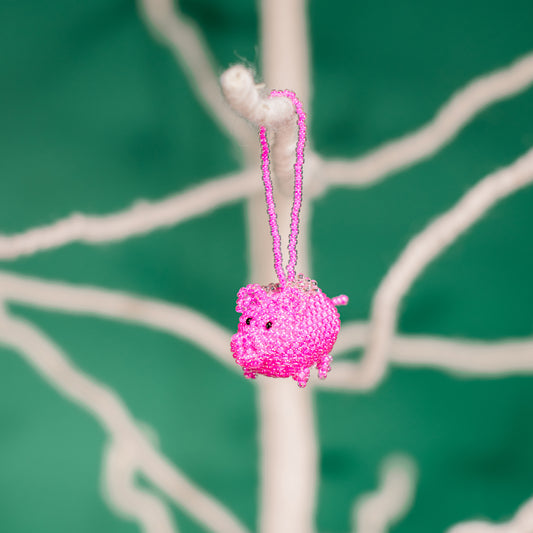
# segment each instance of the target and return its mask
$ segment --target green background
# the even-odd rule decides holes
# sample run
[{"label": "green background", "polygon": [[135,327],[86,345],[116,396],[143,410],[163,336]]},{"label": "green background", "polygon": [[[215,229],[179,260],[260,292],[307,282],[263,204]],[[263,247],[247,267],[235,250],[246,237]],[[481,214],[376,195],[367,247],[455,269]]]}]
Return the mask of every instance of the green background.
[{"label": "green background", "polygon": [[[0,0],[0,232],[9,234],[52,222],[73,212],[104,214],[126,207],[138,198],[158,199],[222,173],[242,168],[237,152],[197,102],[184,75],[167,50],[152,39],[131,0],[56,1],[51,2]],[[320,531],[347,533],[352,499],[376,486],[378,466],[384,457],[395,450],[411,454],[419,466],[419,483],[413,509],[393,533],[438,533],[458,521],[479,517],[504,521],[533,493],[533,378],[527,377],[481,380],[457,378],[438,371],[393,369],[380,387],[370,394],[318,393],[316,399],[321,451],[321,478],[317,521]],[[449,95],[476,76],[505,65],[533,48],[531,1],[310,1],[314,99],[310,108],[312,145],[323,156],[355,156],[427,122]],[[157,431],[161,449],[188,475],[234,511],[252,531],[256,529],[258,472],[257,421],[254,386],[185,341],[133,325],[12,305],[13,314],[30,319],[64,349],[79,367],[118,391],[136,418]],[[342,319],[367,319],[373,291],[406,242],[486,174],[513,161],[533,145],[533,90],[485,110],[436,156],[369,189],[333,189],[316,201],[312,232],[313,270],[325,293],[350,295],[350,305],[342,311]],[[115,516],[100,497],[100,463],[106,436],[88,413],[62,399],[14,352],[0,349],[0,531],[15,533],[133,533],[138,527]],[[236,327],[235,294],[247,277],[244,208],[240,202],[172,228],[121,242],[95,246],[76,244],[3,264],[4,269],[43,278],[122,290],[193,307],[229,329]],[[532,187],[502,202],[423,274],[402,304],[401,332],[484,339],[532,335],[533,325]],[[181,8],[200,25],[222,70],[243,59],[260,68],[256,3],[243,0],[184,0]],[[203,531],[179,510],[175,513],[183,533]]]}]

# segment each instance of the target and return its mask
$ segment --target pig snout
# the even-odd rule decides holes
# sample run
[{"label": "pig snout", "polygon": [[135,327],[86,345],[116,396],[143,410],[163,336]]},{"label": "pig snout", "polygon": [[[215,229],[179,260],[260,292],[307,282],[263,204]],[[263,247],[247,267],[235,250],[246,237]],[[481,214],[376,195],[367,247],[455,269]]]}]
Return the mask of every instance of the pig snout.
[{"label": "pig snout", "polygon": [[249,335],[245,335],[241,333],[233,335],[231,342],[231,349],[234,358],[238,364],[244,368],[249,368],[249,369],[257,367],[261,363],[261,358],[257,348],[256,343]]}]

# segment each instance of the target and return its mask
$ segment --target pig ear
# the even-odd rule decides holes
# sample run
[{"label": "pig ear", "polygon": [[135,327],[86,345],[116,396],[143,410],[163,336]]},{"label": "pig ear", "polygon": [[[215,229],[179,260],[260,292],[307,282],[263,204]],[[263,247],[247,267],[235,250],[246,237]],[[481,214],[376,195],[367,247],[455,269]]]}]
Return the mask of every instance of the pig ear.
[{"label": "pig ear", "polygon": [[260,304],[263,298],[266,294],[264,290],[260,285],[256,284],[249,284],[238,291],[237,299],[236,312],[243,313],[247,309],[254,307]]}]

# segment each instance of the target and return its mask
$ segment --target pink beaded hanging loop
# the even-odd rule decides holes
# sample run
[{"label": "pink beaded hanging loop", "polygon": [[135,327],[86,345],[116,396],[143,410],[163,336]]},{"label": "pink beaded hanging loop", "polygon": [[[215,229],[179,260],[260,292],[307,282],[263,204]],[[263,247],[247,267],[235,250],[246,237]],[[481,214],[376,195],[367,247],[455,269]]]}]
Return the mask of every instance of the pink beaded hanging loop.
[{"label": "pink beaded hanging loop", "polygon": [[304,160],[304,150],[306,135],[305,113],[302,104],[293,91],[285,90],[274,90],[270,93],[270,97],[288,97],[294,105],[298,118],[298,137],[296,149],[296,162],[294,166],[295,175],[294,188],[294,197],[291,216],[291,223],[288,250],[289,250],[289,259],[287,267],[287,277],[285,278],[281,248],[281,240],[278,227],[270,172],[269,147],[266,135],[266,127],[260,126],[260,139],[262,150],[261,154],[262,162],[262,176],[264,184],[270,228],[273,241],[274,265],[280,283],[283,287],[286,282],[294,281],[297,258],[296,248],[298,237],[299,219],[302,197],[302,185],[303,177],[302,172]]}]

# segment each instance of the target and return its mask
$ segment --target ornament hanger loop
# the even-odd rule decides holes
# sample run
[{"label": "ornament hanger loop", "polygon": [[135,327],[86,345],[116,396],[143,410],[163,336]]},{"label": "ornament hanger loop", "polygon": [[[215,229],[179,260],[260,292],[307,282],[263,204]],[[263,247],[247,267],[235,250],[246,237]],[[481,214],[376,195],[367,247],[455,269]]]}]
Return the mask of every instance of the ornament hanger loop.
[{"label": "ornament hanger loop", "polygon": [[294,192],[288,249],[289,257],[285,276],[281,248],[281,239],[277,222],[276,208],[273,196],[273,190],[270,170],[269,149],[265,127],[261,125],[260,134],[262,166],[261,166],[270,225],[273,242],[274,264],[279,281],[282,286],[295,280],[295,270],[297,259],[297,253],[296,249],[299,227],[299,214],[301,209],[304,153],[306,134],[305,114],[302,104],[293,91],[285,90],[272,90],[269,97],[285,97],[291,99],[298,117],[298,138],[296,148],[296,162],[294,166]]}]

